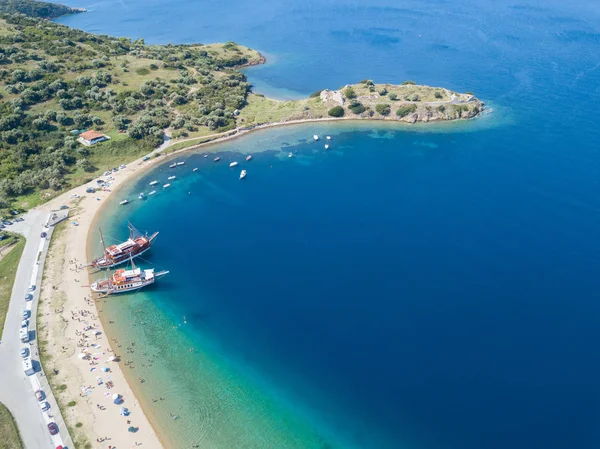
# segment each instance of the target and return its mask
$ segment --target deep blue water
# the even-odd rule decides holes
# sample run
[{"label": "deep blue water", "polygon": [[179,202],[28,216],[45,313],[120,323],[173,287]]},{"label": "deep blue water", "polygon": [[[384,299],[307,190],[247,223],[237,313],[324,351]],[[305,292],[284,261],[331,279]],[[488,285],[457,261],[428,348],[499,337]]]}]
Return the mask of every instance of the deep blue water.
[{"label": "deep blue water", "polygon": [[[189,156],[187,167],[201,166],[196,178],[189,173],[167,194],[118,214],[116,228],[127,218],[162,235],[150,259],[173,272],[151,295],[175,316],[186,315],[191,324],[208,333],[227,351],[307,407],[318,411],[323,424],[367,447],[465,449],[600,447],[600,357],[597,347],[600,331],[598,292],[600,207],[600,133],[595,106],[600,98],[600,6],[595,2],[456,1],[406,2],[250,2],[124,1],[99,3],[67,2],[92,10],[60,21],[95,32],[146,38],[147,42],[204,42],[234,40],[266,52],[275,62],[248,72],[260,90],[288,97],[369,77],[379,82],[399,82],[408,79],[474,93],[494,106],[492,115],[447,133],[447,127],[415,130],[376,126],[375,131],[346,125],[318,130],[333,134],[333,151],[325,154],[321,145],[298,140],[312,136],[315,126],[265,132],[223,146],[224,163],[234,157],[229,151],[261,148],[279,150],[255,155],[244,183],[224,165],[213,164],[199,155]],[[151,178],[166,178],[164,167],[141,180],[137,191]]]}]

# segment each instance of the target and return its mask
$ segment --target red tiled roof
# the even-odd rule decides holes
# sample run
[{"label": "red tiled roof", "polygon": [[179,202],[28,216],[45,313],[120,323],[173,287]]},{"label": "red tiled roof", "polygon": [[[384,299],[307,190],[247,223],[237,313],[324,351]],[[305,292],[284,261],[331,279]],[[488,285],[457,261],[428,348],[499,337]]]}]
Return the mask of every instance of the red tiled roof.
[{"label": "red tiled roof", "polygon": [[80,134],[80,137],[84,138],[84,139],[89,141],[105,136],[101,133],[96,131],[90,130],[92,131],[87,131]]}]

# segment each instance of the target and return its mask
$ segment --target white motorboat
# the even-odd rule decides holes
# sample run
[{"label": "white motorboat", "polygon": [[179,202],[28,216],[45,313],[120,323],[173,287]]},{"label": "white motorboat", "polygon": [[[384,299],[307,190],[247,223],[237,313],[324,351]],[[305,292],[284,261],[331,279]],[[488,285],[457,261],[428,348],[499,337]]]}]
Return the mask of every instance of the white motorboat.
[{"label": "white motorboat", "polygon": [[165,185],[164,183],[163,188],[167,188],[171,186],[171,184],[169,183],[166,184]]},{"label": "white motorboat", "polygon": [[145,196],[143,192],[139,194],[138,198],[142,200],[145,199]]},{"label": "white motorboat", "polygon": [[290,152],[289,154],[288,152],[288,158],[292,158],[293,156],[294,155]]},{"label": "white motorboat", "polygon": [[204,158],[207,158],[208,156],[208,154],[206,154],[205,153]]},{"label": "white motorboat", "polygon": [[317,141],[319,140],[319,136],[315,134],[314,136],[313,134],[313,138],[316,142]]},{"label": "white motorboat", "polygon": [[169,168],[175,168],[177,165],[177,163],[174,163],[170,165]]},{"label": "white motorboat", "polygon": [[156,191],[154,190],[150,192],[149,193],[148,195],[150,196],[156,194]]},{"label": "white motorboat", "polygon": [[329,145],[327,144],[325,145],[324,146],[325,150],[329,149]]},{"label": "white motorboat", "polygon": [[183,161],[179,162],[176,163],[177,166],[181,166],[185,164],[185,162]]},{"label": "white motorboat", "polygon": [[252,158],[251,154],[250,156],[249,154],[246,158],[246,161],[250,161]]},{"label": "white motorboat", "polygon": [[129,203],[129,201],[125,199],[126,200],[121,201],[119,204],[121,205],[125,205]]},{"label": "white motorboat", "polygon": [[214,162],[218,162],[220,159],[220,157],[216,157],[215,159],[214,157]]},{"label": "white motorboat", "polygon": [[172,176],[168,177],[168,180],[172,180],[176,179],[176,176]]},{"label": "white motorboat", "polygon": [[152,186],[159,184],[157,183],[159,182],[155,180],[155,181],[150,182],[149,185]]},{"label": "white motorboat", "polygon": [[240,179],[242,179],[246,177],[247,173],[247,171],[246,170],[242,170],[240,174]]},{"label": "white motorboat", "polygon": [[328,140],[331,140],[331,136],[326,136],[327,141]]},{"label": "white motorboat", "polygon": [[238,162],[236,161],[233,162],[229,164],[231,165],[228,166],[233,167],[234,167],[238,165]]},{"label": "white motorboat", "polygon": [[194,168],[193,171],[194,172],[198,171],[198,168]]}]

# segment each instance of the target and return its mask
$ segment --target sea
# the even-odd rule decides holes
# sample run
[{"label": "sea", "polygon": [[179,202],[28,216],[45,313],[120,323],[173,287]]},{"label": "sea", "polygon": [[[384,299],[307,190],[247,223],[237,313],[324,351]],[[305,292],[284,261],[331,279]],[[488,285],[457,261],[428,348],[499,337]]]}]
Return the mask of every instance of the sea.
[{"label": "sea", "polygon": [[[264,130],[167,160],[136,179],[111,199],[98,223],[110,242],[126,238],[128,220],[143,232],[160,232],[156,243],[138,264],[171,272],[146,291],[106,299],[100,305],[108,333],[132,368],[125,371],[166,447],[179,448],[543,449],[600,448],[600,292],[600,124],[596,108],[600,99],[600,3],[594,0],[426,0],[249,1],[65,0],[68,5],[87,8],[89,12],[60,18],[58,22],[96,33],[142,38],[151,44],[236,41],[265,53],[268,64],[245,70],[256,91],[278,99],[300,98],[322,88],[332,89],[367,78],[379,83],[415,82],[472,92],[486,102],[487,113],[472,121],[414,126],[373,122],[315,123]],[[162,185],[171,174],[178,177],[145,201],[136,198],[155,179]],[[182,167],[167,168],[174,161],[186,161]],[[331,137],[330,150],[323,149],[327,134]],[[239,180],[242,167],[249,175]]]}]

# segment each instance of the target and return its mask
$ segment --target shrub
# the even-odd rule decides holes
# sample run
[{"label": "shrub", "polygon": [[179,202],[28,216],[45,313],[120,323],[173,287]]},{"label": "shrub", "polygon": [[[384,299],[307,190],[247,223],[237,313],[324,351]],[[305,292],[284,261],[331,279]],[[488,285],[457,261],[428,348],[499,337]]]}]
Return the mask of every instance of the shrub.
[{"label": "shrub", "polygon": [[72,407],[76,405],[76,401],[73,400],[67,403],[69,404],[66,404],[70,407]]},{"label": "shrub", "polygon": [[444,105],[439,105],[441,106],[437,106],[439,107],[437,108],[439,112],[443,113],[446,109]]},{"label": "shrub", "polygon": [[409,80],[402,82],[402,85],[415,85],[417,84],[413,81]]},{"label": "shrub", "polygon": [[401,118],[406,116],[416,111],[417,107],[413,104],[409,105],[404,105],[397,109],[396,114],[397,116]]},{"label": "shrub", "polygon": [[155,64],[153,63],[149,65],[150,70],[153,70],[154,71],[159,69],[159,67]]},{"label": "shrub", "polygon": [[389,99],[393,101],[397,100],[397,94],[395,93],[390,93],[388,96]]},{"label": "shrub", "polygon": [[347,87],[349,88],[344,89],[343,93],[346,98],[351,99],[356,98],[356,94],[353,88],[351,87]]},{"label": "shrub", "polygon": [[334,117],[340,117],[344,116],[344,111],[343,107],[339,106],[335,106],[328,111],[328,115]]},{"label": "shrub", "polygon": [[148,75],[150,72],[150,70],[146,68],[139,68],[135,70],[138,75]]},{"label": "shrub", "polygon": [[375,110],[381,115],[385,116],[389,115],[390,111],[390,106],[387,104],[378,104],[375,106]]},{"label": "shrub", "polygon": [[383,96],[387,95],[388,92],[386,88],[384,88],[382,89],[378,92],[381,96]]},{"label": "shrub", "polygon": [[315,98],[320,97],[320,95],[322,91],[323,90],[319,90],[311,94],[309,98]]},{"label": "shrub", "polygon": [[443,96],[441,91],[437,90],[434,93],[435,98],[441,99]]},{"label": "shrub", "polygon": [[79,422],[78,421],[75,425],[76,428],[81,428],[83,425],[83,423]]},{"label": "shrub", "polygon": [[354,114],[359,114],[363,113],[366,109],[360,102],[356,101],[352,103],[349,108]]}]

